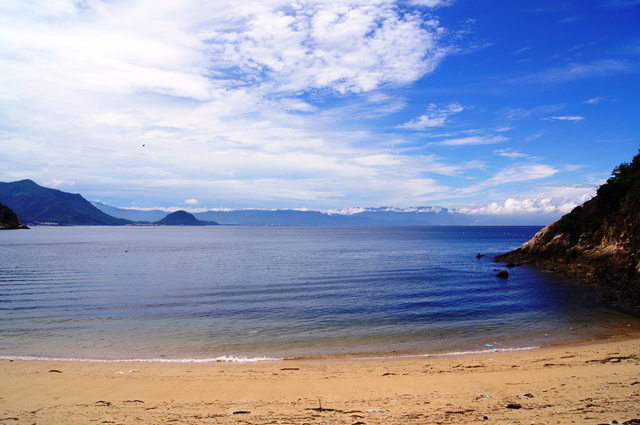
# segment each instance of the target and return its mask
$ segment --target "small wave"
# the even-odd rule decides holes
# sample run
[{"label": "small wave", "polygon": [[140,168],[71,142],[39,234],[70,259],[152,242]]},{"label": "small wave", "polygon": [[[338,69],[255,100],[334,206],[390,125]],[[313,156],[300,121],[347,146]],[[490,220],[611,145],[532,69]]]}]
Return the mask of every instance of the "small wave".
[{"label": "small wave", "polygon": [[443,356],[457,356],[462,355],[481,354],[485,354],[505,352],[511,352],[532,350],[540,348],[539,346],[530,346],[532,347],[508,348],[496,348],[480,350],[461,351],[455,352],[447,352],[436,355],[440,357]]},{"label": "small wave", "polygon": [[176,364],[187,363],[253,363],[260,362],[279,361],[283,360],[282,358],[260,357],[228,356],[223,356],[212,358],[181,358],[177,359],[159,358],[110,359],[74,358],[35,356],[0,356],[0,360],[44,361],[67,362],[102,363],[172,363]]}]

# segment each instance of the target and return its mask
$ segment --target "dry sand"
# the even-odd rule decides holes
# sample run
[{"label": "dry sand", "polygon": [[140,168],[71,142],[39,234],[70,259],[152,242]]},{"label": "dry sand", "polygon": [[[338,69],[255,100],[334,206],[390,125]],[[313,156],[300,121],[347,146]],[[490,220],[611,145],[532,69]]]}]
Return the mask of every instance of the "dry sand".
[{"label": "dry sand", "polygon": [[640,424],[640,403],[640,340],[636,337],[554,347],[518,352],[376,360],[310,360],[241,364],[214,363],[210,364],[86,363],[0,360],[0,424],[120,424],[141,423],[164,424],[433,424],[613,424]]}]

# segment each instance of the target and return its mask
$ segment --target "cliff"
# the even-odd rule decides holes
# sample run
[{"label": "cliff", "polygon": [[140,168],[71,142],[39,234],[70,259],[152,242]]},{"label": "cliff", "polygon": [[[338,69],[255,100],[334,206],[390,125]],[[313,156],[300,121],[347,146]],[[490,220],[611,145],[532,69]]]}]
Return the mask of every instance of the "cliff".
[{"label": "cliff", "polygon": [[24,225],[20,224],[17,214],[13,210],[6,206],[0,203],[0,230],[5,229],[28,229],[28,227]]},{"label": "cliff", "polygon": [[497,261],[518,262],[533,265],[583,283],[607,286],[612,289],[603,295],[602,301],[640,312],[640,153],[629,163],[624,163],[615,169],[610,179],[598,189],[596,196],[560,219],[544,228],[517,250],[496,257]]}]

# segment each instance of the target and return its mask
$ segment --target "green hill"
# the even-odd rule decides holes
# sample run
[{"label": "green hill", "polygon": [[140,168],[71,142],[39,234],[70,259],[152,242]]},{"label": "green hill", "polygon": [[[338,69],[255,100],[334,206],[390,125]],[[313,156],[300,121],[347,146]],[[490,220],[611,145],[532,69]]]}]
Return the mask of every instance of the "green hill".
[{"label": "green hill", "polygon": [[19,223],[19,220],[15,212],[8,207],[0,203],[0,230],[5,229],[28,229],[28,227]]},{"label": "green hill", "polygon": [[499,261],[528,263],[570,278],[587,283],[607,286],[612,289],[603,295],[604,301],[640,312],[640,153],[629,163],[623,163],[614,169],[611,178],[597,190],[596,196],[540,231],[532,239],[516,250],[496,257]]},{"label": "green hill", "polygon": [[97,209],[79,194],[73,194],[40,186],[31,180],[22,180],[8,183],[0,182],[0,202],[13,210],[17,215],[21,223],[54,223],[60,225],[122,225],[130,223],[130,221],[113,217]]}]

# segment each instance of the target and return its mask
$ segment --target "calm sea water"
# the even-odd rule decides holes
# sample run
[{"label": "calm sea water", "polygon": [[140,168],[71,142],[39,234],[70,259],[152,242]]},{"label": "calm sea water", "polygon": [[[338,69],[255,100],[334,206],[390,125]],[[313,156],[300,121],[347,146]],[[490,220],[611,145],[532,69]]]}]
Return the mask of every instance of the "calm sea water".
[{"label": "calm sea water", "polygon": [[[539,228],[533,227],[217,227],[39,227],[26,231],[0,231],[0,356],[26,356],[94,359],[163,359],[290,358],[303,356],[417,354],[529,347],[601,337],[640,328],[638,320],[598,304],[592,289],[555,278],[527,267],[514,267],[508,280],[496,278],[492,256],[514,249],[532,237]],[[477,252],[488,256],[477,260]]]}]

